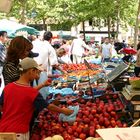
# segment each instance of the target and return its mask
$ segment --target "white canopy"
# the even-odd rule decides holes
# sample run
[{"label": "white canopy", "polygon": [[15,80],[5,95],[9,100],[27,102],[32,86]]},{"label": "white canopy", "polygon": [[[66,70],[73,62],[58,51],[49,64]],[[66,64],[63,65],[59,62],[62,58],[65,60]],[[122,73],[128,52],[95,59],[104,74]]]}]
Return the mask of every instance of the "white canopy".
[{"label": "white canopy", "polygon": [[0,20],[0,31],[7,31],[8,35],[8,36],[12,36],[16,35],[17,32],[27,32],[29,34],[35,34],[39,33],[38,30],[34,29],[36,28],[31,27],[18,23],[17,22],[5,19],[1,19],[3,20]]}]

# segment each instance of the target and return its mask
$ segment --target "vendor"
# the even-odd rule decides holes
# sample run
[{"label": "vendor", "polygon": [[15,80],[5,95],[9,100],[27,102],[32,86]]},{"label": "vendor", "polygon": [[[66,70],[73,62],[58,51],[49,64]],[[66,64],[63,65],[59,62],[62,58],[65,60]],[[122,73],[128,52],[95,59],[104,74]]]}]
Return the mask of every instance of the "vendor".
[{"label": "vendor", "polygon": [[66,108],[60,108],[54,105],[55,104],[50,104],[45,100],[43,98],[36,88],[32,88],[29,83],[35,79],[38,79],[40,74],[41,69],[34,59],[27,57],[20,62],[20,77],[17,81],[10,83],[6,85],[0,98],[0,105],[2,108],[3,113],[2,117],[0,121],[0,132],[13,132],[17,134],[17,140],[29,140],[29,126],[33,113],[35,109],[39,112],[44,108],[47,107],[49,110],[54,111],[60,113],[64,113],[65,115],[69,115],[73,113],[73,111]]}]

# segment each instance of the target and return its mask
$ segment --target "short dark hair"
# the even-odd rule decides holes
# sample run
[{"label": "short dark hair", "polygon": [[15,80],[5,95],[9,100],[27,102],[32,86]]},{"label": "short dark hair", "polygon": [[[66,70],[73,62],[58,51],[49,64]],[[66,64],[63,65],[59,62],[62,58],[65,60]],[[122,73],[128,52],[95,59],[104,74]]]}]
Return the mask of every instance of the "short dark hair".
[{"label": "short dark hair", "polygon": [[49,41],[53,36],[53,35],[50,31],[46,31],[44,34],[43,39]]},{"label": "short dark hair", "polygon": [[4,36],[5,32],[7,35],[7,32],[5,31],[0,31],[0,36]]}]

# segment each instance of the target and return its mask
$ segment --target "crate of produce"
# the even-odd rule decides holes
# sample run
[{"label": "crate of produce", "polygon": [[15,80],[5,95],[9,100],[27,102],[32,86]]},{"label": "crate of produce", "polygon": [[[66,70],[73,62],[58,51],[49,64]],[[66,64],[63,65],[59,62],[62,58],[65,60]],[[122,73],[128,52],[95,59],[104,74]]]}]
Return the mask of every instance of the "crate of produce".
[{"label": "crate of produce", "polygon": [[0,140],[18,140],[16,138],[16,134],[14,133],[0,133]]},{"label": "crate of produce", "polygon": [[[121,118],[115,110],[108,110],[109,107],[110,109],[110,105],[106,103],[103,102],[103,100],[100,100],[96,102],[90,101],[86,101],[83,99],[81,99],[81,101],[77,103],[77,102],[72,104],[72,106],[79,105],[79,110],[74,122],[73,123],[65,122],[60,122],[59,118],[59,114],[57,113],[52,112],[47,109],[45,109],[41,112],[40,113],[38,117],[39,122],[38,125],[39,129],[35,132],[40,138],[39,140],[44,138],[44,136],[47,137],[52,137],[55,135],[61,135],[64,139],[65,140],[70,140],[79,138],[85,140],[89,137],[96,138],[98,137],[98,139],[97,140],[101,139],[99,137],[100,137],[98,133],[95,131],[98,129],[121,127],[127,127],[127,124],[122,122],[121,122],[120,118]],[[70,105],[68,104],[61,104],[58,106],[63,107],[67,107]]]},{"label": "crate of produce", "polygon": [[118,112],[122,112],[120,111],[125,110],[126,106],[123,102],[121,98],[121,95],[119,94],[117,93],[119,92],[115,93],[105,94],[99,97],[95,98],[95,102],[99,102],[97,101],[100,100],[104,101],[104,103],[106,103],[110,105],[112,107],[110,107],[113,111],[114,109]]}]

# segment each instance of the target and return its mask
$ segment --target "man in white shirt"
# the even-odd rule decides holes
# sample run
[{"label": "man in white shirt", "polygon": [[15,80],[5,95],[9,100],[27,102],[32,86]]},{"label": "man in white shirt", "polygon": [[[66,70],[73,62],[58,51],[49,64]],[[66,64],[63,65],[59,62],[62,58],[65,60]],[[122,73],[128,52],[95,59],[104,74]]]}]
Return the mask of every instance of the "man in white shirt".
[{"label": "man in white shirt", "polygon": [[78,36],[76,40],[75,38],[72,43],[72,50],[71,50],[73,58],[73,63],[77,64],[82,62],[82,56],[84,55],[85,51],[85,49],[92,50],[92,48],[91,48],[87,45],[85,43],[82,39],[81,36]]},{"label": "man in white shirt", "polygon": [[[35,49],[34,47],[33,51],[37,51],[39,54],[39,56],[34,58],[38,64],[42,66],[45,71],[43,72],[41,72],[40,79],[38,80],[38,84],[44,82],[48,77],[48,76],[52,75],[52,67],[54,67],[62,71],[60,67],[59,66],[56,53],[55,49],[51,46],[52,35],[53,37],[52,33],[47,31],[46,33],[45,31],[43,38],[43,43],[42,41],[39,45],[38,43],[38,50],[36,45],[35,47],[34,45]],[[46,96],[48,89],[46,88],[42,88],[40,91],[40,92],[45,99],[46,97]]]},{"label": "man in white shirt", "polygon": [[107,37],[106,36],[105,41],[102,45],[100,49],[101,56],[102,58],[102,62],[109,62],[112,57],[112,46],[109,42],[109,38]]}]

